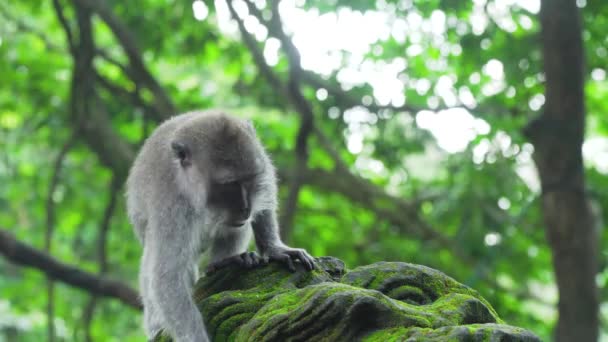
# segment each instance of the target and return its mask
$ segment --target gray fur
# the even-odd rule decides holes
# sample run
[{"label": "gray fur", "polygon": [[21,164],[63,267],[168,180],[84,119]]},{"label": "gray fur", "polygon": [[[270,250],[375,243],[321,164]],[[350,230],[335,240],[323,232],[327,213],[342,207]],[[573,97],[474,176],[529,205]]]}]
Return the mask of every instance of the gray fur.
[{"label": "gray fur", "polygon": [[[144,328],[150,340],[163,328],[177,341],[209,341],[203,320],[192,299],[192,287],[198,276],[197,264],[201,253],[209,250],[211,264],[246,252],[251,236],[255,235],[258,250],[263,257],[283,261],[293,270],[293,260],[299,260],[309,269],[313,268],[312,258],[304,250],[287,247],[280,241],[276,217],[277,193],[275,170],[250,123],[216,110],[192,112],[173,117],[160,125],[146,141],[134,163],[127,182],[127,211],[137,236],[143,246],[139,280],[144,310]],[[256,174],[249,188],[251,215],[241,227],[228,226],[231,212],[227,209],[210,205],[212,182],[226,182],[239,179],[252,171]],[[190,166],[183,167],[171,146],[173,142],[183,143],[191,149]]]}]

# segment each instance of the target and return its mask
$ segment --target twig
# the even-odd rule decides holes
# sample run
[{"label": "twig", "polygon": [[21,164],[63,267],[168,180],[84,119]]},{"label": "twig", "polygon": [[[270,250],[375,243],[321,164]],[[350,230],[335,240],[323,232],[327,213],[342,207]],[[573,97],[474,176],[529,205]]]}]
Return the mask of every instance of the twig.
[{"label": "twig", "polygon": [[53,42],[45,35],[37,29],[23,21],[17,18],[6,8],[4,4],[0,3],[0,15],[2,16],[11,22],[14,23],[16,28],[21,31],[32,34],[39,38],[47,49],[53,51],[58,51],[63,52],[63,49],[58,46]]},{"label": "twig", "polygon": [[[103,276],[108,271],[107,248],[107,237],[110,227],[111,219],[115,211],[119,191],[122,183],[118,181],[118,178],[114,176],[111,181],[108,202],[105,208],[99,228],[97,243],[98,262],[99,268],[98,272],[99,276]],[[98,295],[92,295],[87,304],[84,310],[83,319],[86,341],[92,341],[90,332],[90,328],[94,313],[98,300]]]},{"label": "twig", "polygon": [[141,310],[142,307],[137,292],[126,284],[103,277],[95,275],[70,265],[65,264],[53,258],[47,254],[23,243],[15,239],[6,229],[0,228],[0,254],[4,255],[7,259],[19,265],[35,268],[57,281],[67,284],[98,295],[117,299],[131,307]]},{"label": "twig", "polygon": [[[65,157],[76,141],[76,136],[72,135],[64,144],[60,150],[54,163],[53,171],[46,200],[46,221],[45,242],[44,249],[46,253],[51,254],[52,242],[52,237],[54,232],[55,222],[55,206],[54,195],[60,179],[60,174]],[[47,341],[55,341],[54,316],[54,283],[52,277],[47,277]]]},{"label": "twig", "polygon": [[[257,47],[255,40],[249,35],[245,28],[242,20],[235,11],[233,7],[232,1],[227,1],[231,14],[237,22],[240,31],[244,41],[249,48],[261,71],[275,89],[282,90],[288,98],[300,116],[300,127],[297,134],[295,146],[296,162],[296,166],[293,171],[289,186],[289,193],[282,212],[280,225],[282,230],[282,234],[284,239],[288,240],[293,227],[293,220],[297,207],[297,201],[302,184],[303,173],[307,169],[308,153],[308,138],[313,130],[314,124],[314,120],[312,108],[299,89],[298,71],[300,68],[300,58],[297,50],[289,55],[290,72],[288,81],[286,85],[275,75],[266,63],[262,54]],[[273,1],[273,20],[279,20],[274,23],[280,23],[280,19],[278,16],[278,1]]]},{"label": "twig", "polygon": [[96,75],[96,79],[99,84],[115,97],[124,99],[126,101],[130,104],[135,107],[141,107],[146,115],[145,114],[145,118],[151,116],[154,120],[158,122],[164,120],[166,114],[159,112],[157,108],[146,103],[141,97],[138,91],[131,92],[122,87],[117,85],[97,72]]},{"label": "twig", "polygon": [[129,66],[125,65],[110,55],[110,54],[107,50],[98,48],[95,51],[96,54],[109,63],[119,68],[125,75],[131,79],[132,79],[136,78],[133,72]]},{"label": "twig", "polygon": [[70,50],[73,54],[76,50],[76,49],[72,31],[68,22],[64,14],[63,9],[59,1],[61,0],[53,0],[53,6],[55,10],[58,19],[63,28],[66,35],[66,39]]},{"label": "twig", "polygon": [[71,115],[75,121],[74,130],[82,130],[81,136],[93,151],[97,153],[102,163],[113,170],[116,176],[125,178],[134,155],[134,152],[130,145],[115,132],[105,107],[95,90],[96,73],[93,64],[93,58],[95,54],[95,46],[92,35],[89,8],[80,5],[80,1],[75,1],[79,31],[80,40],[77,53],[73,54],[74,64],[71,83],[70,104]]},{"label": "twig", "polygon": [[137,47],[136,40],[132,33],[128,28],[112,11],[108,6],[107,2],[103,0],[75,0],[75,2],[92,10],[106,23],[121,45],[129,60],[132,72],[131,79],[136,83],[143,83],[154,95],[156,104],[161,111],[167,115],[172,115],[176,113],[176,108],[168,95],[152,75],[145,65],[141,53]]}]

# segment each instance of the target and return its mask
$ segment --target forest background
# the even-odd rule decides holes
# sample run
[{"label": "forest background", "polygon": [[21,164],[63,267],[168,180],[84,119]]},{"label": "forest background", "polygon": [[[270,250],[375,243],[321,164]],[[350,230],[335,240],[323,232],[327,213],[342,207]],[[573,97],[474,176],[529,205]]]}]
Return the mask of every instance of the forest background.
[{"label": "forest background", "polygon": [[412,262],[436,268],[479,291],[508,323],[532,330],[544,340],[574,336],[585,342],[608,337],[606,222],[608,211],[608,79],[608,2],[579,0],[476,0],[472,1],[352,0],[212,0],[181,1],[24,0],[0,2],[0,252],[0,341],[144,341],[136,289],[136,277],[141,249],[124,214],[124,181],[137,149],[155,126],[175,113],[217,107],[251,118],[276,163],[281,181],[281,222],[283,239],[318,256],[333,255],[352,267],[384,260]]}]

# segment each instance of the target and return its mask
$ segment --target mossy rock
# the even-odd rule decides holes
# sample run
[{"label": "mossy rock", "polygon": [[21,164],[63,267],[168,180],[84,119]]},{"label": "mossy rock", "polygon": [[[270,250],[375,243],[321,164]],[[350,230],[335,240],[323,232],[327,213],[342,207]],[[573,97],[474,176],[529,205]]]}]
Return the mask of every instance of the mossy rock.
[{"label": "mossy rock", "polygon": [[[474,290],[435,270],[424,266],[398,262],[381,262],[347,271],[342,261],[329,257],[317,258],[317,269],[310,273],[300,269],[292,274],[284,266],[275,263],[251,270],[228,267],[199,280],[196,286],[195,299],[205,319],[208,331],[213,341],[369,341],[541,341],[538,337],[526,330],[504,324],[489,303]],[[155,341],[171,341],[166,335],[160,335]]]}]

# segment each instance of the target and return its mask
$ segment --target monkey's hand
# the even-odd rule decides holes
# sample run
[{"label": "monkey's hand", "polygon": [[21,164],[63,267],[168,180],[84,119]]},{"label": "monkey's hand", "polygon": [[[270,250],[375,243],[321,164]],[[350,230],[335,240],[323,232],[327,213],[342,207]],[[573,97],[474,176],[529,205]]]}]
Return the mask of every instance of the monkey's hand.
[{"label": "monkey's hand", "polygon": [[282,245],[277,246],[267,247],[262,253],[264,260],[273,260],[281,262],[286,264],[290,271],[295,272],[295,268],[294,261],[299,261],[309,272],[315,268],[314,259],[306,250],[298,248],[293,248]]},{"label": "monkey's hand", "polygon": [[248,269],[253,268],[266,263],[267,261],[261,257],[255,252],[244,252],[244,253],[226,258],[209,264],[206,269],[206,273],[210,274],[216,271],[229,265],[237,265]]}]

